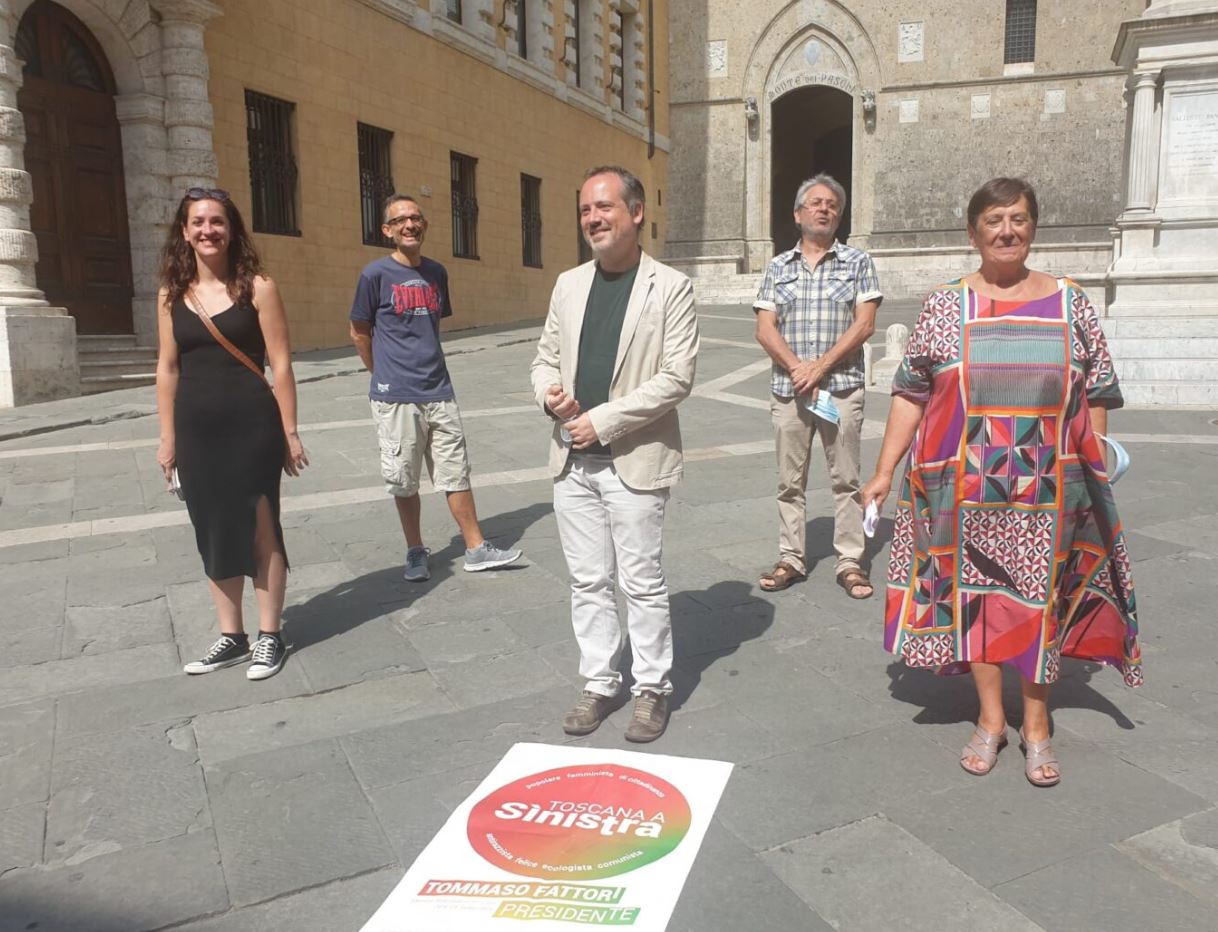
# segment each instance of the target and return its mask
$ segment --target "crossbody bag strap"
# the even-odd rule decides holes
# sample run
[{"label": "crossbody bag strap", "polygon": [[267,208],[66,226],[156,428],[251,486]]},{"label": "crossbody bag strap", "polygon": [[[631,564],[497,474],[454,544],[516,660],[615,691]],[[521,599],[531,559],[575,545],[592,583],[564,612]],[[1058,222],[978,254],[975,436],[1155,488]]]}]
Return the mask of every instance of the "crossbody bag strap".
[{"label": "crossbody bag strap", "polygon": [[222,334],[212,320],[207,314],[192,289],[187,289],[186,295],[191,308],[208,330],[216,341],[235,358],[264,382],[269,385],[264,372],[253,361]]}]

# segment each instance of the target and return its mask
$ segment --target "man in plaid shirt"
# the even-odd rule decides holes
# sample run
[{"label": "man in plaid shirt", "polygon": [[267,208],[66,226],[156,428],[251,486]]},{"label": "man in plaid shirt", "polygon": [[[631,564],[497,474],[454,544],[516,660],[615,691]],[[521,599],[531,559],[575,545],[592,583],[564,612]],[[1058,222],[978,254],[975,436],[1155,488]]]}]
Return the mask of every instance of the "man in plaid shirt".
[{"label": "man in plaid shirt", "polygon": [[805,493],[813,435],[820,432],[835,501],[834,542],[837,580],[851,598],[866,599],[874,590],[860,563],[864,550],[859,465],[865,386],[862,346],[874,332],[876,313],[882,298],[876,269],[869,254],[836,241],[835,235],[847,201],[843,187],[829,175],[820,174],[800,184],[795,201],[794,220],[800,231],[800,242],[770,261],[754,304],[757,340],[773,360],[771,412],[777,452],[780,547],[778,563],[760,578],[761,589],[775,592],[807,577]]}]

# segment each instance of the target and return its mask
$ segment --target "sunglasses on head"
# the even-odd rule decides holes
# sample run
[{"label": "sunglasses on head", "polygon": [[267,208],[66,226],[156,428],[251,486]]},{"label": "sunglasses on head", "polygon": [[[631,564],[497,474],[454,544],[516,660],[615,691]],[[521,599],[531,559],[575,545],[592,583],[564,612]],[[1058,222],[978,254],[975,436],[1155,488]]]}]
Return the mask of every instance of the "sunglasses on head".
[{"label": "sunglasses on head", "polygon": [[219,201],[229,201],[230,197],[228,192],[222,189],[214,188],[191,187],[187,190],[185,195],[187,199],[194,200],[211,199]]}]

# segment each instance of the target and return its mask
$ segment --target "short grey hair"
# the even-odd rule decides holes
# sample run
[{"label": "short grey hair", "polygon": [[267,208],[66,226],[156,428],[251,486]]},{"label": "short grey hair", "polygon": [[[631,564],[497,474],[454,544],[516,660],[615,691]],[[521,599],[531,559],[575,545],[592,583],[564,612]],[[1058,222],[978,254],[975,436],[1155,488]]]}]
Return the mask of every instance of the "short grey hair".
[{"label": "short grey hair", "polygon": [[416,203],[420,208],[420,214],[422,214],[421,206],[416,198],[412,195],[400,192],[395,192],[386,197],[383,202],[381,211],[382,215],[382,226],[387,222],[387,216],[389,208],[394,204],[398,202],[405,201]]},{"label": "short grey hair", "polygon": [[818,174],[802,182],[798,189],[795,199],[793,211],[798,211],[802,207],[805,196],[812,187],[819,185],[825,186],[832,190],[838,203],[839,213],[844,212],[846,205],[846,193],[844,187],[833,177],[826,173],[818,173]]}]

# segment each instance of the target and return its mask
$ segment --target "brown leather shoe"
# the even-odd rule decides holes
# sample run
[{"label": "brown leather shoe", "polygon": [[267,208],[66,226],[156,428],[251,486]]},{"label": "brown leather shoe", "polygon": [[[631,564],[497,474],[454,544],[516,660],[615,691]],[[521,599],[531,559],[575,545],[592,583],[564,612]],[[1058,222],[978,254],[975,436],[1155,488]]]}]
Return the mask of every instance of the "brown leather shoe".
[{"label": "brown leather shoe", "polygon": [[605,696],[585,690],[581,694],[575,705],[563,719],[563,729],[565,733],[575,736],[587,735],[595,731],[613,709],[614,698]]},{"label": "brown leather shoe", "polygon": [[627,740],[638,743],[654,741],[664,733],[669,719],[669,696],[644,689],[636,699],[631,721],[625,734]]}]

